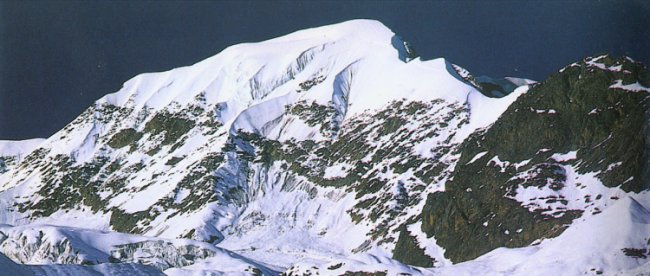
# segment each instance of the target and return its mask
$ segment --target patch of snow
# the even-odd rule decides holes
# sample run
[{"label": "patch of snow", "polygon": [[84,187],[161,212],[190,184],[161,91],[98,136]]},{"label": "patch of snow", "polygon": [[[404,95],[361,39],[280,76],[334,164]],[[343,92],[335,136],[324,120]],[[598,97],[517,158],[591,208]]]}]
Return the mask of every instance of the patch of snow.
[{"label": "patch of snow", "polygon": [[182,203],[183,200],[189,195],[191,191],[188,189],[183,188],[177,193],[175,199],[174,198],[174,203],[178,204]]},{"label": "patch of snow", "polygon": [[600,56],[586,60],[585,62],[587,66],[591,66],[596,67],[601,69],[606,70],[608,69],[606,65],[602,63],[598,63],[599,60],[606,57],[608,55],[602,55]]},{"label": "patch of snow", "polygon": [[465,165],[470,164],[474,162],[482,157],[486,154],[487,154],[488,151],[483,151],[485,152],[481,152],[475,155],[470,161],[466,163],[467,164]]},{"label": "patch of snow", "polygon": [[513,198],[531,211],[541,211],[545,214],[560,217],[566,210],[579,210],[588,215],[598,212],[605,209],[614,202],[616,198],[619,198],[626,193],[617,187],[612,188],[603,185],[601,181],[596,177],[599,172],[593,172],[582,174],[578,173],[573,166],[562,165],[566,173],[566,180],[560,188],[555,190],[548,186],[539,187],[533,186],[524,187],[520,186],[516,188],[516,194]]},{"label": "patch of snow", "polygon": [[610,71],[619,72],[622,70],[622,65],[617,65],[619,66],[611,66],[607,69]]},{"label": "patch of snow", "polygon": [[528,164],[531,160],[530,159],[515,163],[512,163],[508,161],[504,161],[500,160],[498,156],[495,155],[494,157],[490,159],[487,163],[489,165],[493,165],[501,168],[501,172],[505,172],[505,171],[507,167],[512,165],[513,166],[517,169]]},{"label": "patch of snow", "polygon": [[340,163],[326,168],[325,167],[324,176],[325,179],[329,179],[342,178],[348,175],[350,169],[352,169],[352,166],[348,164],[344,163]]},{"label": "patch of snow", "polygon": [[623,85],[621,80],[616,80],[615,83],[609,86],[610,89],[619,89],[632,92],[650,92],[650,88],[644,86],[637,82],[630,84]]},{"label": "patch of snow", "polygon": [[570,151],[570,152],[562,154],[556,153],[551,156],[550,159],[552,159],[558,162],[565,162],[569,161],[574,160],[577,158],[577,151]]},{"label": "patch of snow", "polygon": [[420,221],[415,223],[408,226],[407,229],[411,235],[415,238],[419,245],[423,248],[426,255],[436,260],[435,267],[450,265],[452,264],[451,261],[444,257],[445,250],[436,243],[435,237],[428,237],[421,229],[422,222]]},{"label": "patch of snow", "polygon": [[605,171],[610,171],[621,165],[622,165],[623,162],[616,162],[611,164],[610,164]]},{"label": "patch of snow", "polygon": [[467,101],[466,101],[470,109],[470,122],[457,131],[455,139],[463,140],[478,129],[487,127],[496,121],[517,98],[529,90],[530,86],[527,85],[518,87],[510,94],[502,98],[489,98],[477,91],[468,94]]},{"label": "patch of snow", "polygon": [[511,77],[505,77],[503,78],[509,81],[518,86],[531,85],[538,83],[537,81],[532,80],[523,78]]}]

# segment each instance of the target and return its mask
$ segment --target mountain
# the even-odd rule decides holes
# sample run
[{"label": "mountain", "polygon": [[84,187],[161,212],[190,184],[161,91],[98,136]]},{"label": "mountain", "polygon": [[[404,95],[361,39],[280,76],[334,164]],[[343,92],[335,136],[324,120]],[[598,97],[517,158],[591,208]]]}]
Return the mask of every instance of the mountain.
[{"label": "mountain", "polygon": [[104,96],[63,129],[44,141],[0,143],[4,171],[0,175],[0,247],[2,266],[46,275],[68,271],[143,274],[343,274],[368,273],[444,275],[496,273],[509,274],[648,273],[650,206],[648,171],[649,165],[648,98],[650,75],[645,66],[626,57],[593,56],[567,66],[540,83],[524,79],[477,77],[442,58],[426,61],[417,57],[412,47],[378,21],[357,20],[301,31],[263,42],[235,45],[199,63],[165,72],[139,75],[126,82],[120,91]]}]

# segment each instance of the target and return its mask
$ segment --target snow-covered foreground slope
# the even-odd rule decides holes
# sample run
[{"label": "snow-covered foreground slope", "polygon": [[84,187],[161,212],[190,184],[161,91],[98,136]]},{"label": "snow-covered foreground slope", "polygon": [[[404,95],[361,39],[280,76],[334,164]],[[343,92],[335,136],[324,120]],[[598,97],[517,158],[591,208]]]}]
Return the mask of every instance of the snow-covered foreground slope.
[{"label": "snow-covered foreground slope", "polygon": [[[294,272],[306,273],[341,274],[345,271],[355,270],[370,271],[386,271],[393,275],[400,273],[431,275],[582,275],[648,275],[650,264],[639,252],[646,250],[650,236],[650,212],[647,207],[650,203],[649,193],[645,192],[636,196],[623,198],[599,215],[589,215],[575,221],[566,231],[556,238],[545,240],[531,246],[520,248],[498,248],[474,260],[452,265],[446,265],[433,269],[410,268],[385,260],[381,263],[374,261],[352,259],[342,260],[318,267],[305,266],[302,270],[294,268]],[[636,200],[644,200],[643,204]]]},{"label": "snow-covered foreground slope", "polygon": [[10,259],[0,254],[0,267],[2,270],[3,275],[33,275],[37,276],[42,275],[132,275],[136,276],[165,275],[153,267],[148,267],[143,265],[128,263],[90,265],[50,264],[46,265],[20,265],[14,262]]},{"label": "snow-covered foreground slope", "polygon": [[[153,270],[174,275],[236,273],[343,274],[347,272],[375,272],[421,274],[491,273],[524,274],[534,268],[528,259],[537,256],[550,264],[559,244],[571,242],[582,244],[577,233],[594,226],[594,235],[606,236],[605,218],[617,215],[625,228],[598,247],[583,246],[575,259],[563,258],[563,271],[644,271],[648,251],[631,232],[648,230],[644,224],[626,218],[642,217],[647,207],[646,148],[645,128],[646,90],[649,75],[643,66],[628,59],[592,58],[573,64],[543,83],[513,78],[498,80],[472,77],[467,71],[442,59],[424,61],[416,57],[406,43],[378,21],[358,20],[301,31],[268,41],[236,45],[197,64],[160,73],[142,74],[128,81],[121,90],[100,99],[66,127],[48,139],[1,151],[18,158],[0,176],[0,212],[1,252],[15,262],[30,265],[10,268],[54,274],[67,270],[125,273],[130,269],[146,273]],[[597,248],[611,253],[588,255]],[[635,246],[623,253],[621,246]]]},{"label": "snow-covered foreground slope", "polygon": [[[245,271],[259,271],[265,274],[272,274],[276,272],[262,265],[236,254],[207,243],[180,239],[170,240],[87,229],[45,225],[27,225],[23,226],[0,226],[0,248],[4,255],[17,262],[32,265],[61,264],[67,264],[89,265],[92,270],[108,269],[103,264],[125,263],[127,264],[136,263],[144,266],[117,266],[109,269],[122,269],[126,270],[135,269],[149,270],[159,273],[168,269],[184,267],[207,261],[213,264],[210,268],[215,271],[241,273]],[[61,266],[43,266],[43,270],[54,269]]]}]

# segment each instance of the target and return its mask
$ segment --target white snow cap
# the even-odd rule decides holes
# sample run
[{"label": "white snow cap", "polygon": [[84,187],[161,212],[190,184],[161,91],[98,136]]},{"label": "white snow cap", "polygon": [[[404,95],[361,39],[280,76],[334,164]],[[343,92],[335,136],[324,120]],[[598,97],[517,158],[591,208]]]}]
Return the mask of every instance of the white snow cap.
[{"label": "white snow cap", "polygon": [[[379,21],[359,19],[326,26],[302,30],[280,37],[256,43],[246,43],[230,46],[218,54],[188,67],[183,67],[160,73],[148,73],[139,75],[126,82],[120,91],[106,96],[99,101],[122,106],[132,97],[136,106],[145,103],[151,107],[165,105],[178,96],[178,93],[168,93],[169,90],[182,91],[195,94],[203,90],[211,90],[217,88],[224,90],[231,87],[225,87],[226,82],[234,80],[251,80],[255,77],[270,77],[287,69],[293,61],[308,63],[313,56],[335,45],[340,50],[335,53],[358,59],[365,54],[376,54],[380,53],[394,56],[396,58],[406,54],[406,49],[402,41],[388,28]],[[220,101],[235,96],[234,90],[211,98]],[[321,67],[330,66],[325,59]],[[292,64],[299,68],[307,64]],[[194,95],[184,95],[189,98]]]},{"label": "white snow cap", "polygon": [[[285,112],[285,106],[301,101],[333,106],[337,111],[339,122],[365,111],[381,108],[393,101],[429,101],[437,99],[463,103],[469,100],[472,106],[478,107],[484,96],[458,78],[448,62],[442,58],[426,61],[415,59],[407,63],[408,51],[404,42],[382,23],[372,20],[353,20],[337,24],[298,31],[284,36],[257,43],[246,43],[232,46],[212,57],[191,66],[174,69],[166,72],[139,75],[125,83],[122,89],[99,100],[99,104],[104,103],[137,109],[146,108],[151,110],[176,109],[191,103],[199,96],[204,97],[206,105],[219,104],[220,108],[218,116],[226,126],[232,126],[232,132],[240,129],[280,140],[300,137],[278,133],[273,127]],[[305,91],[301,84],[319,79],[316,84]]]}]

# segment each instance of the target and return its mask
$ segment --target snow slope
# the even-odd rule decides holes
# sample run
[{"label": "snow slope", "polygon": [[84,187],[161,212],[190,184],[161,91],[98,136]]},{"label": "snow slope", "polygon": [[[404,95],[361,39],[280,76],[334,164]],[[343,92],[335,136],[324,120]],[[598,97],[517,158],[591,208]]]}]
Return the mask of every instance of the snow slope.
[{"label": "snow slope", "polygon": [[[158,271],[178,267],[190,266],[198,262],[207,261],[212,263],[210,269],[223,273],[232,272],[241,272],[256,269],[270,275],[276,272],[246,258],[210,244],[184,239],[169,240],[111,232],[100,231],[89,229],[42,225],[24,225],[15,227],[9,226],[0,226],[0,249],[5,256],[18,263],[34,265],[61,264],[71,265],[75,264],[88,265],[94,265],[91,269],[106,273],[121,269],[125,271],[138,270],[145,270]],[[130,266],[120,267],[100,266],[109,263],[141,264],[147,267]],[[71,266],[42,266],[43,271],[60,269],[66,272]]]},{"label": "snow slope", "polygon": [[7,171],[12,167],[21,162],[23,157],[27,155],[33,150],[39,146],[45,139],[36,138],[26,140],[16,141],[0,140],[0,174],[1,174]]},{"label": "snow slope", "polygon": [[475,260],[446,267],[433,271],[437,274],[444,275],[475,275],[490,271],[500,274],[519,275],[594,275],[598,274],[611,275],[647,275],[650,263],[643,257],[626,256],[626,249],[647,249],[650,236],[650,212],[647,207],[650,203],[650,197],[647,192],[635,196],[625,197],[599,215],[589,215],[574,222],[562,235],[550,240],[544,240],[540,244],[522,248],[499,248]]},{"label": "snow slope", "polygon": [[24,140],[16,141],[9,141],[5,140],[0,142],[0,156],[11,156],[26,155],[30,153],[34,149],[40,145],[45,139],[39,138]]}]

